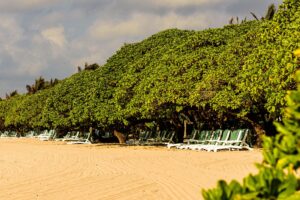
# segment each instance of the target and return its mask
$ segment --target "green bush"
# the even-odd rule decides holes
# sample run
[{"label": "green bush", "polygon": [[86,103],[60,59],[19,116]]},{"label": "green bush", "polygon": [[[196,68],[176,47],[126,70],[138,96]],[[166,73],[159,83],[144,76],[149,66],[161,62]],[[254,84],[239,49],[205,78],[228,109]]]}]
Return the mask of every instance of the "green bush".
[{"label": "green bush", "polygon": [[[202,191],[204,199],[208,200],[223,199],[221,200],[234,199],[285,199],[292,200],[300,199],[300,180],[299,175],[297,177],[297,169],[299,174],[300,165],[300,71],[297,71],[296,76],[296,80],[298,84],[297,90],[288,92],[287,99],[287,107],[285,110],[285,119],[283,120],[283,124],[276,123],[276,126],[279,133],[274,137],[264,137],[264,142],[263,159],[262,163],[257,165],[259,170],[258,174],[254,175],[251,174],[245,178],[241,184],[236,181],[232,181],[228,184],[224,180],[219,181],[216,188]],[[299,57],[300,50],[295,51],[295,55]]]}]

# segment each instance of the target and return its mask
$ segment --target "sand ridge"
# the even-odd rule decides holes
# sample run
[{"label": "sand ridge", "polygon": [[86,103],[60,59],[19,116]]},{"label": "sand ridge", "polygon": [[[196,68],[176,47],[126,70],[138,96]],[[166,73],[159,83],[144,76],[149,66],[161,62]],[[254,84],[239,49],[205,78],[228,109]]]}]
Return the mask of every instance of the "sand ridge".
[{"label": "sand ridge", "polygon": [[171,150],[161,147],[135,147],[92,145],[67,145],[60,142],[44,142],[33,139],[10,139],[0,138],[0,199],[28,200],[37,199],[45,200],[60,199],[65,200],[86,199],[90,200],[139,199],[160,199],[164,200],[175,199],[201,199],[201,189],[214,187],[219,179],[229,180],[234,179],[240,180],[250,172],[257,172],[254,163],[263,159],[259,150],[238,152],[198,152],[186,150]]}]

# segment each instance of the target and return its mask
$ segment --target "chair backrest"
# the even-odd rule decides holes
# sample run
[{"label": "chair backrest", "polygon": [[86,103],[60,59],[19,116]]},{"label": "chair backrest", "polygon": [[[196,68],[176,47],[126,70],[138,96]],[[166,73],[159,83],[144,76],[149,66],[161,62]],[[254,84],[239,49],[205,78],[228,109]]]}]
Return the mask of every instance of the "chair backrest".
[{"label": "chair backrest", "polygon": [[67,134],[63,137],[66,138],[70,138],[71,136],[71,132],[67,132]]},{"label": "chair backrest", "polygon": [[231,132],[228,140],[231,141],[237,141],[239,138],[242,130],[238,129],[237,129],[235,130],[234,130]]},{"label": "chair backrest", "polygon": [[241,132],[240,136],[239,141],[244,142],[245,142],[247,137],[250,130],[248,129],[242,129]]},{"label": "chair backrest", "polygon": [[141,131],[139,134],[139,139],[145,139],[147,134],[147,132],[145,131]]},{"label": "chair backrest", "polygon": [[79,139],[80,131],[77,131],[75,136],[76,140],[78,137]]},{"label": "chair backrest", "polygon": [[197,139],[201,141],[204,141],[206,138],[208,134],[208,131],[207,130],[203,130],[198,132],[198,136]]},{"label": "chair backrest", "polygon": [[198,134],[199,134],[199,130],[195,129],[194,128],[191,134],[191,137],[188,139],[192,139],[192,140],[197,138]]},{"label": "chair backrest", "polygon": [[85,137],[86,141],[86,142],[91,140],[91,132],[87,132],[89,133],[85,133],[86,135],[86,139]]},{"label": "chair backrest", "polygon": [[212,135],[211,140],[219,140],[220,139],[222,134],[222,130],[220,129],[216,129],[218,130],[213,131]]},{"label": "chair backrest", "polygon": [[149,138],[157,138],[158,136],[157,132],[155,131],[149,131],[148,139]]},{"label": "chair backrest", "polygon": [[230,135],[230,133],[231,131],[227,129],[225,129],[222,133],[219,141],[222,142],[227,141],[229,139]]},{"label": "chair backrest", "polygon": [[211,140],[213,136],[213,131],[211,130],[207,130],[206,133],[205,138],[206,142],[207,140]]},{"label": "chair backrest", "polygon": [[50,135],[49,139],[55,139],[57,136],[57,132],[53,129],[51,130],[50,131]]},{"label": "chair backrest", "polygon": [[167,131],[163,140],[166,141],[169,139],[172,133],[171,131]]},{"label": "chair backrest", "polygon": [[168,132],[169,131],[163,130],[161,133],[161,140],[165,140],[167,138]]},{"label": "chair backrest", "polygon": [[163,140],[166,142],[171,143],[173,140],[174,135],[175,137],[175,131],[169,131],[166,135],[165,139]]}]

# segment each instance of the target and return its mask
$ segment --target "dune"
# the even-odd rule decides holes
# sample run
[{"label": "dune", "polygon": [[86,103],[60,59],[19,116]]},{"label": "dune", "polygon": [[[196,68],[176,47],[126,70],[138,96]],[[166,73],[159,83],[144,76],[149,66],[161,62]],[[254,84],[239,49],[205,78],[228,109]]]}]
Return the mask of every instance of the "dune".
[{"label": "dune", "polygon": [[61,142],[43,142],[35,139],[21,138],[11,139],[0,138],[0,199],[29,200],[37,199],[42,200],[51,200],[55,199],[72,200],[92,199],[110,200],[119,199],[123,200],[142,199],[150,200],[157,199],[167,200],[201,199],[201,189],[214,187],[218,179],[224,179],[228,181],[234,179],[240,180],[249,173],[254,173],[258,170],[254,167],[254,162],[260,162],[262,158],[260,150],[233,152],[199,152],[184,150],[175,150],[162,147],[148,147],[105,145],[67,145]]}]

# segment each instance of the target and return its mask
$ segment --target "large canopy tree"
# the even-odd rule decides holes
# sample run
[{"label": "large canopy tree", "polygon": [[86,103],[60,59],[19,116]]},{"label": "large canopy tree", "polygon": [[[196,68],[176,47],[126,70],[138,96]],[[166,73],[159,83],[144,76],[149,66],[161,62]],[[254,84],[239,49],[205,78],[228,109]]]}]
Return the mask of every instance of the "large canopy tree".
[{"label": "large canopy tree", "polygon": [[172,29],[160,32],[138,43],[126,44],[119,50],[102,66],[95,65],[91,70],[85,70],[63,80],[49,88],[38,91],[34,94],[18,95],[0,102],[0,123],[7,127],[16,126],[29,128],[44,127],[50,127],[68,129],[94,127],[128,133],[138,125],[153,122],[161,126],[171,126],[176,129],[182,127],[184,119],[192,122],[196,128],[200,128],[204,123],[211,128],[219,126],[226,127],[241,125],[252,127],[259,136],[265,134],[266,130],[272,133],[273,121],[281,121],[282,109],[286,103],[283,97],[287,90],[295,88],[295,84],[291,77],[297,67],[295,58],[291,52],[300,42],[299,1],[285,0],[271,20],[252,21],[220,28],[200,31],[187,31]]}]

